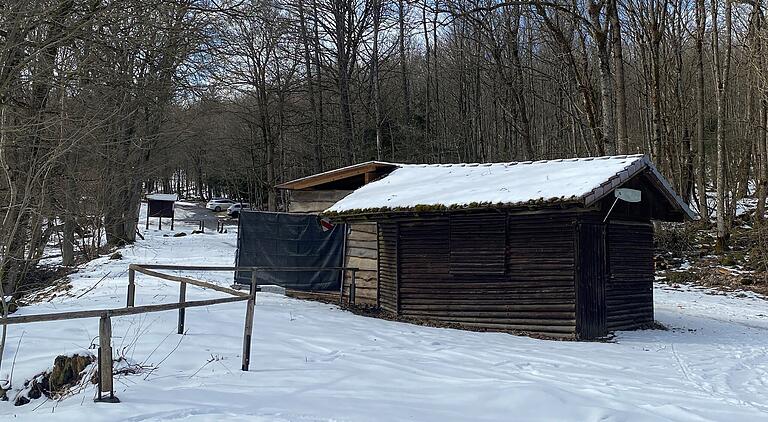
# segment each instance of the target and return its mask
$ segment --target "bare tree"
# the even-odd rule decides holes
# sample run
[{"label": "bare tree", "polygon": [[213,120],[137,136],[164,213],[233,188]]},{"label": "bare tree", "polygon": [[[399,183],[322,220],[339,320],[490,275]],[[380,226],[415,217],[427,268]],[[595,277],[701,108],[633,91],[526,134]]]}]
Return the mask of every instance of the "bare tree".
[{"label": "bare tree", "polygon": [[721,3],[717,0],[712,0],[710,12],[712,16],[712,35],[713,67],[714,79],[716,84],[715,91],[717,127],[716,196],[717,242],[717,250],[721,252],[727,248],[728,233],[726,225],[726,212],[725,205],[726,185],[725,170],[726,162],[725,157],[726,153],[725,110],[728,92],[728,85],[730,77],[730,72],[732,48],[732,5],[731,0],[724,0],[725,45],[722,49],[719,15]]}]

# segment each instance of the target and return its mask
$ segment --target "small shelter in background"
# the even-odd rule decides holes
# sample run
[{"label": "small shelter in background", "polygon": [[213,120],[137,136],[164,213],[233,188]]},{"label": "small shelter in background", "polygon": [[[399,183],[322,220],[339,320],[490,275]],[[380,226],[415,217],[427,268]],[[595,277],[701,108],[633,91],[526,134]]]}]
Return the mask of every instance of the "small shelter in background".
[{"label": "small shelter in background", "polygon": [[[275,187],[287,192],[287,212],[317,215],[357,189],[386,175],[397,168],[398,164],[372,161],[321,173],[280,184]],[[378,262],[377,227],[374,221],[357,221],[349,223],[344,245],[344,266],[358,268],[355,277],[355,293],[352,299],[355,303],[373,305],[377,304]],[[344,279],[343,293],[346,298],[350,296],[351,274],[347,273]]]},{"label": "small shelter in background", "polygon": [[148,207],[146,221],[146,229],[149,228],[150,217],[158,218],[158,229],[162,230],[162,218],[171,218],[171,231],[174,227],[174,206],[179,197],[175,194],[167,194],[155,193],[153,194],[148,194],[146,197],[148,203]]},{"label": "small shelter in background", "polygon": [[[317,193],[317,205],[333,203],[323,214],[334,221],[346,223],[366,234],[366,242],[350,241],[350,249],[369,251],[377,265],[375,282],[366,284],[366,297],[384,310],[400,316],[476,328],[527,332],[556,337],[590,339],[605,336],[609,331],[640,328],[653,322],[653,220],[682,221],[695,216],[645,155],[628,155],[510,163],[415,165],[379,164],[379,179],[363,185],[342,199]],[[357,256],[347,258],[352,266]],[[367,168],[376,169],[373,163],[366,163]]]}]

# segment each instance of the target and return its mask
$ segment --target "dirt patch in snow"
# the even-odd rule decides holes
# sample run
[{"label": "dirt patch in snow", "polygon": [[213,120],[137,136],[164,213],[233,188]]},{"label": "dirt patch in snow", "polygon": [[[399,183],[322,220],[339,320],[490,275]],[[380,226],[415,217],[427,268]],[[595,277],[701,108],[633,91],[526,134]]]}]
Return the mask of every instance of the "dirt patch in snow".
[{"label": "dirt patch in snow", "polygon": [[698,223],[676,224],[665,224],[656,233],[656,281],[673,286],[683,284],[694,284],[726,292],[751,292],[768,297],[768,225],[764,223],[754,223],[744,215],[735,223],[729,239],[730,249],[720,254],[715,253],[716,234],[712,225],[702,225]]},{"label": "dirt patch in snow", "polygon": [[14,406],[20,406],[25,405],[36,399],[43,397],[51,399],[59,399],[68,395],[79,387],[92,381],[93,377],[89,376],[91,364],[95,361],[94,355],[83,355],[75,354],[69,356],[61,355],[55,358],[53,368],[40,374],[24,382],[24,388],[19,392],[14,400]]}]

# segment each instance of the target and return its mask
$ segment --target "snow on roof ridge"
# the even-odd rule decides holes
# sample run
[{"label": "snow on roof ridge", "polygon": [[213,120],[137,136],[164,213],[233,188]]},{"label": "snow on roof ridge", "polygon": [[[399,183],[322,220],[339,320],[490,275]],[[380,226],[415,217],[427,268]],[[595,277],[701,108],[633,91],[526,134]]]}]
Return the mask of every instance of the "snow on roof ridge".
[{"label": "snow on roof ridge", "polygon": [[575,162],[601,160],[612,160],[610,159],[620,160],[632,158],[640,159],[646,156],[645,154],[626,154],[622,155],[611,155],[595,157],[578,157],[551,159],[501,162],[481,162],[459,163],[385,163],[400,167],[477,167],[482,166],[486,167],[493,166],[508,166],[519,165],[544,164],[558,162]]},{"label": "snow on roof ridge", "polygon": [[146,198],[150,200],[167,201],[178,201],[179,198],[177,194],[157,193],[151,193],[146,195]]}]

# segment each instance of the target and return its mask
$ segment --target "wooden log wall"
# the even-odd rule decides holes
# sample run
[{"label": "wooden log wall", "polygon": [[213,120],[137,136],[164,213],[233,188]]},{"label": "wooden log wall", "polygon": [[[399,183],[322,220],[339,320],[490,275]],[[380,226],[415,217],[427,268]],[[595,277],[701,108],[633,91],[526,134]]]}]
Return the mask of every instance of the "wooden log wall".
[{"label": "wooden log wall", "polygon": [[288,212],[312,214],[320,213],[326,210],[336,203],[342,198],[350,194],[353,191],[343,190],[295,190],[290,192],[288,202]]},{"label": "wooden log wall", "polygon": [[576,279],[577,307],[577,332],[580,339],[594,339],[607,335],[606,320],[605,291],[606,278],[605,233],[605,225],[600,221],[586,221],[582,220],[576,225],[577,237],[576,249],[577,263]]},{"label": "wooden log wall", "polygon": [[[376,305],[377,301],[378,254],[377,223],[350,223],[346,243],[345,262],[346,266],[359,269],[355,275],[355,294],[354,303],[361,304]],[[347,272],[344,283],[345,297],[349,295],[352,274]]]},{"label": "wooden log wall", "polygon": [[398,312],[397,302],[398,278],[398,255],[397,251],[398,237],[398,227],[397,223],[391,222],[382,222],[378,223],[378,241],[378,305],[385,310],[394,313]]},{"label": "wooden log wall", "polygon": [[653,259],[653,228],[651,224],[613,222],[607,226],[607,235],[609,276],[606,286],[606,297],[607,327],[609,331],[618,330],[635,329],[654,321],[653,299],[654,264]]},{"label": "wooden log wall", "polygon": [[[380,233],[390,239],[380,239],[380,303],[383,308],[389,310],[399,307],[402,316],[462,324],[470,327],[533,332],[560,337],[575,337],[575,290],[574,215],[569,213],[511,215],[500,218],[497,212],[474,214],[462,222],[462,230],[451,233],[450,216],[439,216],[422,219],[414,218],[399,221],[395,230],[392,223],[380,224]],[[451,273],[451,244],[477,248],[478,254],[483,254],[487,244],[482,236],[469,235],[473,226],[478,233],[494,231],[508,234],[506,251],[502,256],[505,273],[499,275],[497,263],[488,263],[489,272],[479,268],[475,274],[466,273],[466,265],[457,273]],[[391,266],[399,262],[399,273],[392,275]],[[464,236],[461,240],[451,239],[452,235]]]},{"label": "wooden log wall", "polygon": [[349,194],[352,191],[344,190],[296,190],[290,191],[289,204],[289,212],[294,213],[319,213],[324,211]]}]

